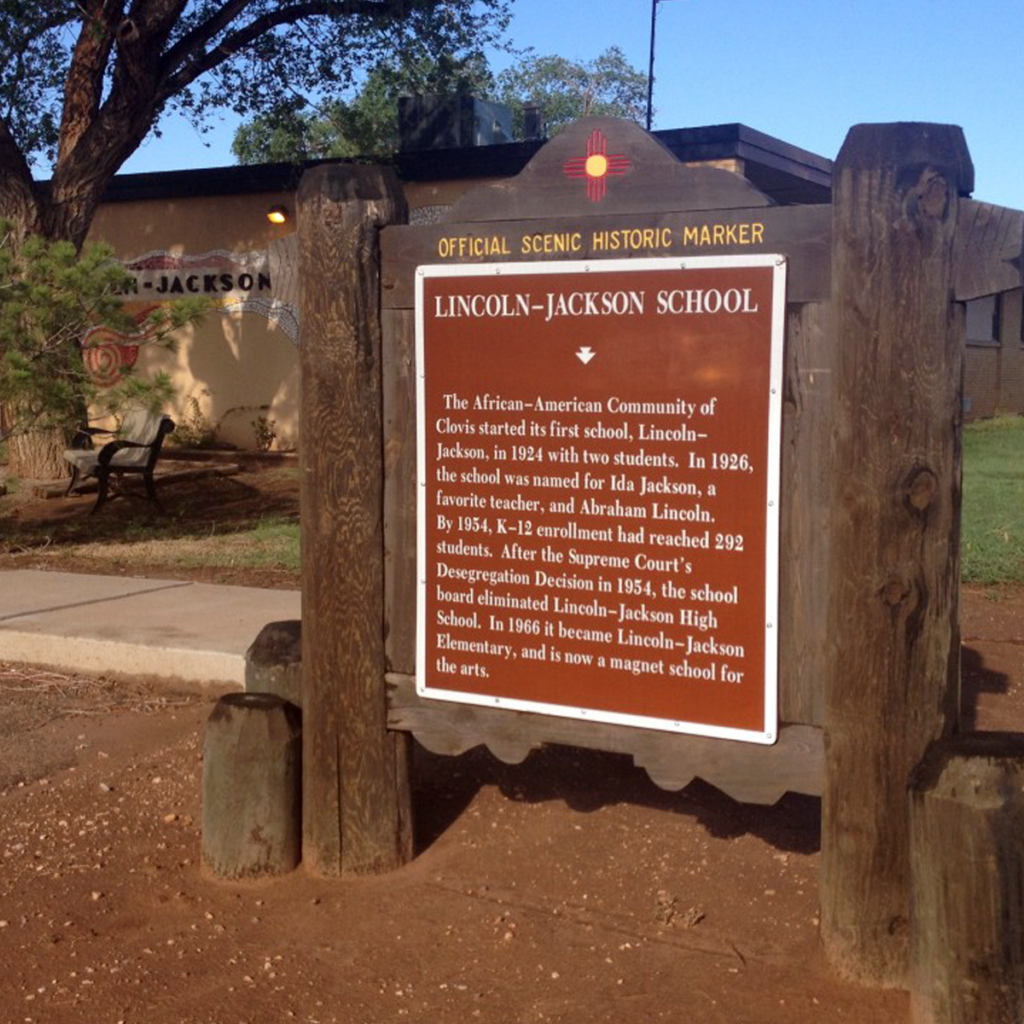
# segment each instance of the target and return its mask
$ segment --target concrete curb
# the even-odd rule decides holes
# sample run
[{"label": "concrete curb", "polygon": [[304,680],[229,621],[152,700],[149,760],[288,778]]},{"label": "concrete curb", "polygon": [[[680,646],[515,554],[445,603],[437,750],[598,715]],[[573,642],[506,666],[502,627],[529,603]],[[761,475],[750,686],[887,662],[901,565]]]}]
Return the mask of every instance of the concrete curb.
[{"label": "concrete curb", "polygon": [[0,571],[0,659],[93,673],[135,674],[194,683],[244,687],[246,651],[267,622],[301,618],[301,593],[167,580],[153,580],[26,570]]}]

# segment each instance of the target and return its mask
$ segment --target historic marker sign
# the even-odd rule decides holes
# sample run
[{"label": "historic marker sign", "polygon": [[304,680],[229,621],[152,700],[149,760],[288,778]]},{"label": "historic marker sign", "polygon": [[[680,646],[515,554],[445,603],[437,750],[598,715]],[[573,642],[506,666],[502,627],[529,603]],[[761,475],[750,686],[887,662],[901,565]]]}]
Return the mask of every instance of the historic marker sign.
[{"label": "historic marker sign", "polygon": [[785,262],[776,255],[419,267],[416,277],[419,447],[417,689],[427,697],[763,743],[777,739],[777,615],[778,506]]}]

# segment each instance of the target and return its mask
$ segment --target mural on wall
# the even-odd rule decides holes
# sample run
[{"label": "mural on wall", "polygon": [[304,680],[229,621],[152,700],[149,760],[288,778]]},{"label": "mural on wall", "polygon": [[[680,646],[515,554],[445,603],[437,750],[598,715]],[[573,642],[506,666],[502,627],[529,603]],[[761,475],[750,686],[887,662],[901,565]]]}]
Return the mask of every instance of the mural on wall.
[{"label": "mural on wall", "polygon": [[[133,280],[128,299],[167,301],[191,295],[202,295],[213,299],[214,309],[223,313],[244,312],[263,316],[280,328],[293,343],[298,344],[298,237],[294,233],[270,242],[267,251],[244,253],[215,250],[195,255],[177,255],[165,250],[147,252],[124,263]],[[140,346],[149,339],[144,333],[122,333],[106,327],[95,327],[82,338],[83,358],[92,383],[102,387],[113,386],[137,362]],[[156,304],[150,301],[134,315],[140,324]]]},{"label": "mural on wall", "polygon": [[191,295],[202,295],[212,298],[222,313],[246,312],[264,316],[282,330],[293,343],[298,343],[298,258],[297,235],[293,234],[271,241],[266,252],[234,253],[224,250],[214,250],[194,255],[177,255],[165,250],[151,251],[126,262],[125,267],[134,280],[133,293],[141,299],[170,300]]},{"label": "mural on wall", "polygon": [[[103,326],[90,329],[82,340],[82,354],[86,370],[92,383],[99,387],[110,387],[117,383],[128,369],[132,367],[137,360],[140,346],[146,339],[138,334],[128,335]],[[137,319],[145,315],[144,311]],[[147,311],[153,307],[147,307]]]}]

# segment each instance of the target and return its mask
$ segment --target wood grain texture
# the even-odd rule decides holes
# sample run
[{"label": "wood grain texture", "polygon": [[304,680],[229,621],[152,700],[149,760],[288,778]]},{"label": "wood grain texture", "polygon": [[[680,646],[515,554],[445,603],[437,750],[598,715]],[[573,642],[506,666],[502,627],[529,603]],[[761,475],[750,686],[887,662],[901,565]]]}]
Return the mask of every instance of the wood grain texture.
[{"label": "wood grain texture", "polygon": [[[454,205],[452,221],[478,221],[548,218],[554,209],[567,216],[591,214],[598,205],[601,213],[649,214],[679,208],[710,210],[772,206],[773,201],[740,176],[717,168],[687,168],[659,141],[631,121],[596,116],[575,122],[545,144],[518,175],[469,191]],[[565,172],[566,163],[588,156],[588,141],[596,131],[606,138],[608,158],[621,157],[626,161],[621,174],[606,177],[606,193],[597,203],[588,198],[585,179],[568,177]]]},{"label": "wood grain texture", "polygon": [[417,584],[416,577],[416,505],[415,323],[412,310],[384,310],[382,314],[383,328],[384,505],[386,663],[390,671],[414,673]]},{"label": "wood grain texture", "polygon": [[958,225],[954,252],[955,268],[955,298],[960,302],[1021,287],[1024,282],[1024,212],[970,200],[962,200],[959,205]]},{"label": "wood grain texture", "polygon": [[[746,208],[696,213],[686,212],[686,191],[672,192],[676,211],[654,211],[639,215],[607,215],[602,208],[566,216],[552,216],[550,207],[543,219],[523,222],[504,217],[485,222],[456,221],[457,207],[440,223],[386,229],[382,234],[383,270],[383,302],[386,308],[412,308],[414,304],[414,272],[417,266],[444,263],[524,262],[563,259],[614,259],[656,256],[679,257],[732,254],[783,253],[789,261],[787,288],[789,302],[827,301],[830,296],[831,206],[811,206]],[[647,228],[670,233],[671,246],[631,250],[595,246],[595,234]],[[509,254],[441,258],[441,242],[461,237],[504,240]],[[524,239],[549,234],[569,235],[580,232],[580,250],[562,253],[524,251]],[[715,224],[722,226],[722,244],[686,244],[685,240],[705,226],[713,232]],[[729,226],[759,224],[757,242],[752,231],[747,233],[748,244],[730,243]]]},{"label": "wood grain texture", "polygon": [[266,693],[231,693],[219,699],[209,717],[204,734],[202,786],[202,863],[216,878],[233,879],[280,875],[296,869],[301,857],[302,724],[300,711],[282,698]]},{"label": "wood grain texture", "polygon": [[821,726],[823,722],[823,690],[829,590],[829,493],[831,464],[832,382],[834,331],[828,302],[788,306],[787,315],[783,420],[780,561],[780,631],[779,636],[780,720]]},{"label": "wood grain texture", "polygon": [[821,731],[807,726],[782,727],[777,744],[769,746],[684,735],[422,698],[417,695],[413,678],[392,672],[388,677],[388,728],[409,732],[431,752],[455,756],[483,743],[502,762],[518,764],[533,750],[547,742],[632,755],[635,765],[644,768],[658,787],[677,791],[698,777],[714,785],[737,800],[758,804],[773,804],[787,791],[816,795],[821,792],[823,757]]},{"label": "wood grain texture", "polygon": [[405,204],[394,176],[378,167],[319,167],[304,175],[298,193],[302,295],[301,384],[301,527],[303,590],[303,706],[304,710],[303,859],[312,872],[328,876],[389,870],[407,861],[411,850],[407,781],[398,777],[405,764],[404,738],[389,734],[385,724],[383,608],[383,505],[381,343],[378,228],[405,217]]},{"label": "wood grain texture", "polygon": [[822,932],[828,958],[841,973],[869,984],[904,986],[908,965],[909,865],[907,778],[930,742],[954,730],[957,715],[959,646],[960,415],[963,342],[953,308],[953,248],[960,194],[965,190],[971,167],[961,130],[947,125],[898,124],[854,127],[840,152],[834,178],[833,314],[836,326],[830,588],[825,686],[826,773],[822,833]]},{"label": "wood grain texture", "polygon": [[1016,1024],[1024,1019],[1024,743],[1023,734],[978,733],[935,743],[914,775],[911,787],[912,922],[911,1015],[914,1024]]}]

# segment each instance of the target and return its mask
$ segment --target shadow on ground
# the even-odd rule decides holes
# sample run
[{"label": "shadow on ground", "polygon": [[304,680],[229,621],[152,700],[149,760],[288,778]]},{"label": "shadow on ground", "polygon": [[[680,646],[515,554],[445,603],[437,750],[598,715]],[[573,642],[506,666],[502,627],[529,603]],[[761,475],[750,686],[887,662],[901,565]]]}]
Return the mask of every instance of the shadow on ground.
[{"label": "shadow on ground", "polygon": [[414,761],[415,804],[417,811],[416,845],[420,853],[431,845],[455,822],[481,789],[494,786],[509,800],[532,804],[556,801],[579,813],[591,813],[607,807],[625,804],[686,816],[703,825],[714,838],[731,839],[750,833],[784,852],[815,853],[820,845],[820,799],[793,793],[786,794],[777,804],[768,807],[740,803],[699,779],[677,793],[660,790],[628,756],[552,745],[532,752],[520,766],[503,764],[481,746],[458,757],[437,756],[416,745]]},{"label": "shadow on ground", "polygon": [[[298,522],[298,471],[293,467],[274,467],[237,474],[171,481],[158,488],[166,512],[162,513],[144,498],[136,481],[126,485],[130,496],[110,500],[97,514],[91,514],[95,495],[45,499],[19,492],[0,499],[0,568],[30,568],[114,575],[127,573],[155,578],[190,578],[198,581],[262,587],[298,588],[297,541],[292,541],[290,555],[282,560],[240,557],[234,551],[214,551],[187,564],[165,542],[198,542]],[[165,545],[161,550],[143,547],[143,541]],[[124,544],[139,545],[126,553]]]}]

